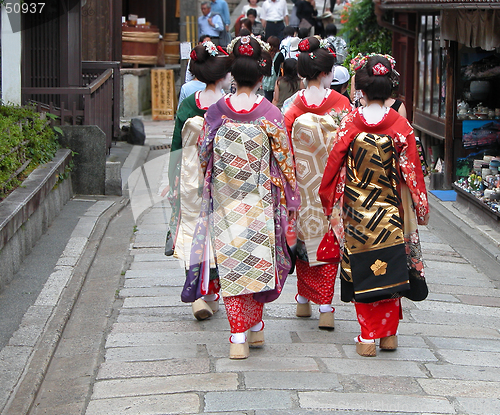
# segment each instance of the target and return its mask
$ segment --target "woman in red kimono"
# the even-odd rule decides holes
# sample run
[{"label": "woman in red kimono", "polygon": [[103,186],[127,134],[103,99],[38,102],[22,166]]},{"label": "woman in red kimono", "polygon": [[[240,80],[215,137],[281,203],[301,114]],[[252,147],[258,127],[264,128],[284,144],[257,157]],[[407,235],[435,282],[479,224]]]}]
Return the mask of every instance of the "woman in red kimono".
[{"label": "woman in red kimono", "polygon": [[319,328],[334,330],[334,310],[331,305],[338,268],[338,264],[330,264],[317,261],[316,254],[320,241],[328,230],[328,222],[324,217],[323,210],[317,192],[324,170],[326,160],[331,149],[338,124],[341,118],[352,109],[348,98],[331,89],[330,85],[333,77],[333,68],[336,58],[326,41],[321,41],[315,37],[308,37],[299,43],[298,74],[305,79],[306,89],[300,91],[283,106],[286,128],[291,140],[297,167],[297,176],[301,197],[301,205],[298,216],[297,229],[298,236],[296,269],[298,294],[296,296],[297,306],[296,313],[297,317],[310,317],[312,313],[310,301],[320,305]]},{"label": "woman in red kimono", "polygon": [[[366,107],[357,108],[342,120],[334,146],[329,156],[319,193],[326,215],[331,216],[332,225],[338,224],[336,213],[343,209],[343,225],[345,232],[345,243],[341,274],[341,296],[343,301],[354,302],[362,333],[355,339],[357,352],[363,356],[376,356],[375,339],[380,338],[380,349],[393,350],[397,348],[397,329],[402,313],[400,296],[420,300],[427,296],[416,223],[427,225],[429,209],[425,185],[412,127],[405,118],[392,109],[384,106],[384,102],[390,96],[393,84],[397,81],[397,73],[393,70],[392,57],[385,55],[369,55],[356,62],[355,82],[367,103]],[[425,289],[425,295],[414,295],[419,288]]]}]

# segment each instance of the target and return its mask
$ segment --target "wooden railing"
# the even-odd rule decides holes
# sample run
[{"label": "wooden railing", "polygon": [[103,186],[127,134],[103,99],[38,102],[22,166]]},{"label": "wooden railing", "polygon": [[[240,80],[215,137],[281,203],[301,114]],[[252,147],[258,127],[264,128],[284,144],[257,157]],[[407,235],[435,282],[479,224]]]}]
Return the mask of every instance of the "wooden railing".
[{"label": "wooden railing", "polygon": [[[38,112],[49,112],[59,117],[61,125],[98,125],[106,135],[108,151],[111,146],[112,140],[118,138],[120,127],[120,62],[82,62],[82,81],[83,87],[62,87],[40,88],[22,87],[23,102],[32,102]],[[31,96],[57,96],[60,106],[54,106],[53,101],[43,102],[32,99]],[[72,103],[67,104],[68,100]]]}]

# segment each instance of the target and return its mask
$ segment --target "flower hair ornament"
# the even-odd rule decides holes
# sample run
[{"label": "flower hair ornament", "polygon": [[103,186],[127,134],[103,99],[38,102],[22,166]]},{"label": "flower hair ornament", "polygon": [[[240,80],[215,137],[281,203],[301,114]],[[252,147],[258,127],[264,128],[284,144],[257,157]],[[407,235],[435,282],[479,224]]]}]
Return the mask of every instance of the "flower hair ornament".
[{"label": "flower hair ornament", "polygon": [[373,66],[372,71],[374,76],[379,76],[386,75],[389,73],[389,69],[381,63],[380,62]]},{"label": "flower hair ornament", "polygon": [[250,45],[250,39],[252,38],[259,43],[259,44],[264,51],[269,51],[271,46],[267,43],[256,37],[252,34],[248,36],[238,37],[234,38],[226,48],[226,49],[229,54],[233,52],[235,46],[238,41],[242,40],[240,44],[246,44]]},{"label": "flower hair ornament", "polygon": [[368,61],[368,59],[374,56],[381,56],[385,58],[389,61],[391,65],[391,69],[394,70],[396,63],[395,59],[392,56],[385,54],[372,53],[364,56],[360,53],[358,55],[351,60],[350,65],[351,71],[357,71],[365,67]]},{"label": "flower hair ornament", "polygon": [[214,57],[218,55],[218,51],[217,47],[214,43],[210,41],[207,41],[202,44],[205,48],[207,52],[208,52],[210,56]]},{"label": "flower hair ornament", "polygon": [[308,52],[310,49],[310,43],[308,39],[307,38],[302,40],[301,40],[298,45],[298,49],[302,52]]}]

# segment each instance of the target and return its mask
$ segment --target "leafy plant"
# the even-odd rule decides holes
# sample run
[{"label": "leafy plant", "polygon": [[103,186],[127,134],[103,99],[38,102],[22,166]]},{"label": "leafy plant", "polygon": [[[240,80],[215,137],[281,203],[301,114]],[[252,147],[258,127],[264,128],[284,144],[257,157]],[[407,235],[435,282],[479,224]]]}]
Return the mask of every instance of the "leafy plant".
[{"label": "leafy plant", "polygon": [[341,15],[342,28],[339,33],[347,38],[349,46],[349,53],[343,64],[348,68],[351,59],[359,53],[365,54],[374,53],[391,54],[392,46],[392,32],[378,25],[374,9],[374,4],[373,0],[361,0],[348,3],[346,3]]},{"label": "leafy plant", "polygon": [[35,111],[31,106],[0,105],[0,200],[13,189],[19,186],[22,182],[35,168],[52,160],[59,147],[56,135],[46,116]]}]

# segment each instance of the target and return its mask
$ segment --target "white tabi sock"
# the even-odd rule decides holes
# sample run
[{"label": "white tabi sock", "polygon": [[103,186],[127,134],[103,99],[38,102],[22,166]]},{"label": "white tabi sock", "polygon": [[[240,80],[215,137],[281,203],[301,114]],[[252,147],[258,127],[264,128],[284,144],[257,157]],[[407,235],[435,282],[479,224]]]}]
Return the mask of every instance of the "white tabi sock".
[{"label": "white tabi sock", "polygon": [[231,333],[231,343],[238,344],[242,344],[246,342],[246,335],[243,331],[243,333]]},{"label": "white tabi sock", "polygon": [[214,301],[218,300],[219,297],[218,294],[209,294],[202,296],[202,297],[204,301]]},{"label": "white tabi sock", "polygon": [[251,326],[250,331],[255,332],[261,331],[263,329],[264,323],[262,320],[261,321],[252,327]]},{"label": "white tabi sock", "polygon": [[322,304],[324,305],[320,305],[319,311],[321,312],[319,313],[324,313],[333,312],[333,307],[329,304]]},{"label": "white tabi sock", "polygon": [[301,304],[305,304],[309,302],[310,301],[306,298],[298,294],[296,296],[296,301]]},{"label": "white tabi sock", "polygon": [[354,337],[355,342],[370,343],[375,343],[375,340],[368,340],[361,337],[361,335],[360,335],[355,338]]}]

